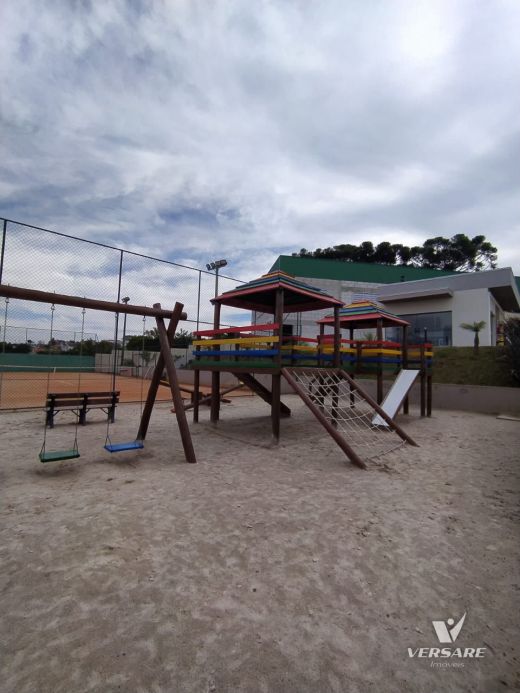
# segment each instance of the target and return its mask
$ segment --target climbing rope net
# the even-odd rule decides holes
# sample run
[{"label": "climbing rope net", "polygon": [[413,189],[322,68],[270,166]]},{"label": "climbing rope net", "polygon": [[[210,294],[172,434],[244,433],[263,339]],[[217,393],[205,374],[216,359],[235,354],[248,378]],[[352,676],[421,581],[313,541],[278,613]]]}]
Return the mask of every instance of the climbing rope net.
[{"label": "climbing rope net", "polygon": [[378,426],[373,423],[377,416],[376,410],[350,382],[342,377],[339,372],[331,369],[290,369],[291,375],[325,417],[345,439],[361,458],[366,461],[380,458],[406,444],[391,426]]}]

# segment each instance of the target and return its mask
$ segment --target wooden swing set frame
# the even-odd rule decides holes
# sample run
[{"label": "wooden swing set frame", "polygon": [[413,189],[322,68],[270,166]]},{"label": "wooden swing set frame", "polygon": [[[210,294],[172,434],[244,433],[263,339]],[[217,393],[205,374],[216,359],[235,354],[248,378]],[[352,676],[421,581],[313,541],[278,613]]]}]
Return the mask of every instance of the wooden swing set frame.
[{"label": "wooden swing set frame", "polygon": [[[108,312],[155,317],[160,343],[160,354],[154,369],[135,441],[142,443],[145,439],[148,429],[152,412],[156,399],[163,371],[166,370],[185,456],[187,462],[196,463],[196,459],[174,361],[171,352],[174,337],[179,321],[187,319],[187,315],[183,310],[184,305],[176,301],[173,311],[164,310],[158,302],[153,307],[83,298],[75,296],[22,288],[0,283],[0,296],[23,300],[77,307]],[[164,322],[169,319],[168,328]]]}]

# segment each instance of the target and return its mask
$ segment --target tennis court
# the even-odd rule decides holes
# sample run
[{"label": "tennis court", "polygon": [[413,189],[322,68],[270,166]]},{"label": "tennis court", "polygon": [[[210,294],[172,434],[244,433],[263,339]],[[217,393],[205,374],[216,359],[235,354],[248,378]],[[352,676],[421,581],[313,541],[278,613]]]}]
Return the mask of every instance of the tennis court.
[{"label": "tennis court", "polygon": [[[56,370],[51,372],[45,372],[38,370],[0,371],[0,410],[39,408],[45,407],[47,393],[113,391],[120,391],[120,403],[132,403],[145,401],[150,383],[150,379],[127,375],[116,375],[114,384],[112,372],[105,372]],[[171,392],[168,386],[160,385],[156,399],[160,401],[171,401]],[[247,388],[242,388],[226,395],[226,397],[246,396],[254,394]],[[181,385],[183,399],[190,400],[191,385]],[[209,395],[210,387],[200,386],[201,395]]]},{"label": "tennis court", "polygon": [[[120,391],[120,403],[139,402],[146,397],[151,380],[130,376],[116,375],[114,388],[112,373],[71,371],[45,372],[33,372],[25,370],[18,372],[0,372],[0,409],[10,409],[44,407],[47,393],[106,391],[116,390]],[[169,388],[160,385],[157,396],[157,400],[164,401],[172,400]]]}]

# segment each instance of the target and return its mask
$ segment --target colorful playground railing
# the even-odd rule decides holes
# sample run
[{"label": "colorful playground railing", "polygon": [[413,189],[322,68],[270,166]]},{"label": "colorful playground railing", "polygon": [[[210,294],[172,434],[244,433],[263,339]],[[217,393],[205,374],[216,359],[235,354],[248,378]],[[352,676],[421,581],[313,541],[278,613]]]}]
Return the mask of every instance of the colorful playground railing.
[{"label": "colorful playground railing", "polygon": [[279,337],[273,334],[279,327],[278,323],[266,323],[256,325],[222,328],[214,330],[200,330],[193,333],[196,338],[193,342],[195,359],[197,364],[214,366],[218,364],[220,367],[243,365],[254,367],[272,367],[275,359],[279,354]]},{"label": "colorful playground railing", "polygon": [[[195,339],[193,343],[195,364],[199,367],[206,366],[270,368],[278,365],[331,367],[334,356],[334,336],[326,335],[316,338],[293,336],[278,336],[274,334],[279,328],[277,322],[253,325],[206,330],[194,332]],[[356,372],[369,372],[375,370],[397,370],[402,367],[431,369],[433,353],[432,344],[407,345],[387,340],[358,340],[340,339],[340,360],[342,368]]]}]

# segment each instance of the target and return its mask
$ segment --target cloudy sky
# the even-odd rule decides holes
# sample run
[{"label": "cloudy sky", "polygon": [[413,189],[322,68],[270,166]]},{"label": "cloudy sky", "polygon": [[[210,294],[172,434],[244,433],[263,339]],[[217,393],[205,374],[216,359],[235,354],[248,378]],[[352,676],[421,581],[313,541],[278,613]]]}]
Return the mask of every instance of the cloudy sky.
[{"label": "cloudy sky", "polygon": [[387,0],[259,1],[50,1],[2,0],[0,11],[0,215],[201,267],[211,258],[228,257],[228,274],[246,280],[266,271],[278,254],[364,240],[420,243],[433,235],[483,234],[499,248],[499,264],[520,271],[520,4],[515,0]]}]

